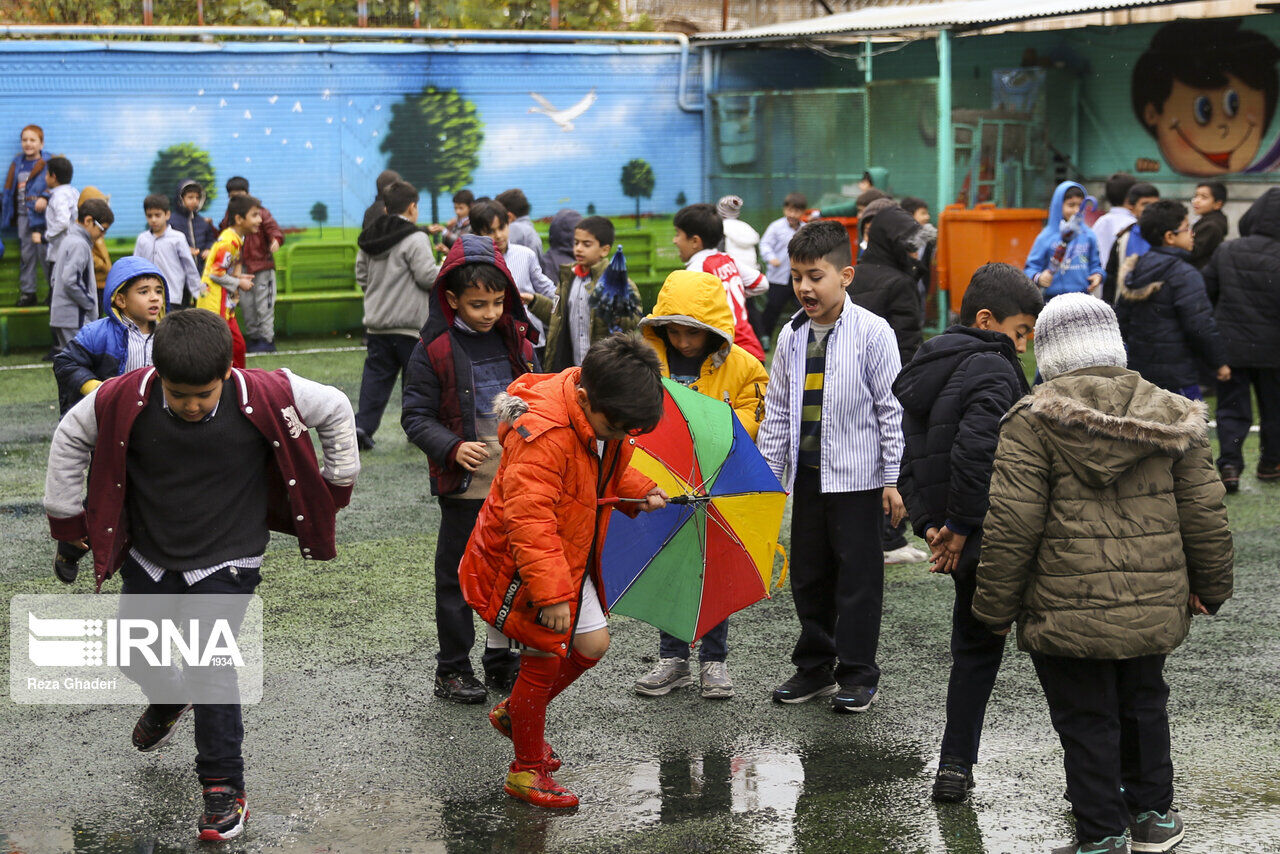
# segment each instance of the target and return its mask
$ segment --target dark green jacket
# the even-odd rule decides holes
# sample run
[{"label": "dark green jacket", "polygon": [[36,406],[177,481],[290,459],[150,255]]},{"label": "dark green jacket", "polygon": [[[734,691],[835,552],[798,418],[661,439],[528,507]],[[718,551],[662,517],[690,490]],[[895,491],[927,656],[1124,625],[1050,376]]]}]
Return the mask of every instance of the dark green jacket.
[{"label": "dark green jacket", "polygon": [[972,613],[993,628],[1016,622],[1020,649],[1071,658],[1120,659],[1172,652],[1185,637],[1189,627],[1188,595],[1195,592],[1212,612],[1233,594],[1233,547],[1223,500],[1225,491],[1213,465],[1203,405],[1157,388],[1132,371],[1106,366],[1070,372],[1040,385],[1012,409],[1003,425],[995,461]]},{"label": "dark green jacket", "polygon": [[[546,372],[555,373],[575,365],[573,358],[572,345],[568,335],[567,313],[569,309],[569,297],[575,277],[572,264],[561,265],[556,300],[537,294],[529,306],[530,312],[546,326],[545,353],[542,366]],[[590,342],[594,343],[612,332],[593,311],[591,319]],[[588,295],[594,288],[611,260],[608,256],[592,268],[590,280],[587,285]],[[622,331],[632,331],[637,328],[641,316],[638,312],[634,317],[625,319],[620,324]],[[629,287],[639,305],[640,295],[637,286],[629,280]]]}]

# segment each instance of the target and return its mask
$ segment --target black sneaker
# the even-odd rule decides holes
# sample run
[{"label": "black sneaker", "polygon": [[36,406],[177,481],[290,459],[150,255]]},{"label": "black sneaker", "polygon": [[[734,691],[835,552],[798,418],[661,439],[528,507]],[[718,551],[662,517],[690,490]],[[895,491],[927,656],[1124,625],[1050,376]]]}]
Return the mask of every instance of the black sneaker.
[{"label": "black sneaker", "polygon": [[362,429],[356,428],[356,438],[358,449],[362,451],[372,450],[375,446],[375,443],[371,436]]},{"label": "black sneaker", "polygon": [[844,713],[859,713],[867,711],[878,698],[878,689],[874,687],[862,686],[852,686],[847,688],[841,687],[836,693],[832,701],[833,711]]},{"label": "black sneaker", "polygon": [[1240,469],[1234,465],[1226,464],[1220,466],[1220,474],[1222,481],[1227,493],[1232,494],[1237,493],[1239,489],[1240,473]]},{"label": "black sneaker", "polygon": [[1132,815],[1130,827],[1133,852],[1151,852],[1158,854],[1170,851],[1182,841],[1184,834],[1183,822],[1176,809],[1172,808],[1164,814],[1154,811],[1148,811]]},{"label": "black sneaker", "polygon": [[932,795],[934,801],[950,803],[961,803],[975,786],[971,769],[961,760],[954,757],[943,757],[936,774]]},{"label": "black sneaker", "polygon": [[772,697],[774,702],[789,704],[803,703],[815,698],[829,696],[835,693],[839,688],[829,670],[820,670],[816,671],[799,671],[773,691]]},{"label": "black sneaker", "polygon": [[499,693],[510,694],[519,675],[519,669],[518,665],[512,668],[495,669],[485,673],[484,685]]},{"label": "black sneaker", "polygon": [[60,541],[57,545],[55,557],[54,570],[56,577],[65,584],[73,584],[78,576],[78,562],[89,550],[71,542]]},{"label": "black sneaker", "polygon": [[34,294],[21,294],[16,304],[18,308],[31,307],[37,305],[37,296]]},{"label": "black sneaker", "polygon": [[132,743],[141,752],[151,752],[165,745],[171,738],[178,722],[192,708],[192,704],[180,705],[171,705],[153,704],[146,707],[135,725],[132,736]]},{"label": "black sneaker", "polygon": [[485,686],[471,674],[448,673],[436,675],[434,692],[436,696],[453,702],[464,704],[476,704],[483,703],[487,696]]},{"label": "black sneaker", "polygon": [[200,841],[225,841],[239,836],[243,831],[249,815],[245,791],[228,785],[220,784],[203,787],[204,810],[198,828],[198,837]]}]

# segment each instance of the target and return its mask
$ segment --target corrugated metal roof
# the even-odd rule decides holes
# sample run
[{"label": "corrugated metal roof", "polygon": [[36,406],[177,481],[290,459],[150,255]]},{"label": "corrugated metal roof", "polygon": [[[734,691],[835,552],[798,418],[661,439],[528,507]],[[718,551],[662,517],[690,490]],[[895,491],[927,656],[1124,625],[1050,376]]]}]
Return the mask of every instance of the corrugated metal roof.
[{"label": "corrugated metal roof", "polygon": [[697,41],[735,42],[791,40],[837,35],[864,36],[925,30],[983,27],[1035,19],[1171,4],[1184,0],[942,0],[942,2],[867,7],[854,11],[787,23],[716,33],[700,33],[690,37]]}]

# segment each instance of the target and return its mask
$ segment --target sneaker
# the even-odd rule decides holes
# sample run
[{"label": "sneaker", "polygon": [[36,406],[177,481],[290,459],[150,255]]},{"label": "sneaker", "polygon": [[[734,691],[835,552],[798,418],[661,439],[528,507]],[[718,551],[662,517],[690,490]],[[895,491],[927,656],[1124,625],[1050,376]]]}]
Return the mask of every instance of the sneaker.
[{"label": "sneaker", "polygon": [[[512,726],[510,716],[507,707],[508,699],[504,699],[495,706],[489,713],[489,719],[493,727],[501,734],[508,739],[512,739]],[[561,760],[557,753],[544,740],[544,756],[543,760],[544,768],[549,772],[558,771],[562,764]]]},{"label": "sneaker", "polygon": [[664,696],[676,688],[692,685],[691,671],[687,659],[677,658],[661,658],[654,669],[633,684],[635,692],[645,696]]},{"label": "sneaker", "polygon": [[372,450],[375,446],[375,443],[371,436],[361,428],[356,428],[356,438],[358,449],[362,451]]},{"label": "sneaker", "polygon": [[1086,842],[1074,843],[1054,849],[1051,854],[1130,854],[1130,849],[1124,835],[1108,837],[1098,842]]},{"label": "sneaker", "polygon": [[499,693],[510,694],[519,675],[518,664],[515,668],[485,671],[484,685]]},{"label": "sneaker", "polygon": [[1259,463],[1256,474],[1257,479],[1261,482],[1269,482],[1280,481],[1280,464],[1273,464],[1267,465]]},{"label": "sneaker", "polygon": [[245,791],[232,786],[219,784],[203,787],[204,810],[198,828],[198,837],[200,841],[225,841],[239,836],[244,829],[249,813]]},{"label": "sneaker", "polygon": [[505,792],[511,796],[537,806],[547,808],[570,808],[578,806],[579,800],[575,794],[561,786],[543,769],[516,772],[508,772],[504,786]]},{"label": "sneaker", "polygon": [[700,669],[701,696],[706,699],[726,699],[734,696],[734,687],[724,662],[712,661],[701,662]]},{"label": "sneaker", "polygon": [[140,752],[150,752],[158,749],[168,743],[174,732],[176,725],[185,713],[192,709],[192,704],[183,706],[151,704],[146,707],[135,725],[132,735],[132,743]]},{"label": "sneaker", "polygon": [[1237,493],[1239,489],[1240,469],[1233,465],[1225,464],[1220,466],[1220,473],[1222,481],[1227,493],[1232,494]]},{"label": "sneaker", "polygon": [[65,584],[73,584],[78,576],[78,562],[89,550],[71,542],[60,541],[57,545],[54,567],[55,576]]},{"label": "sneaker", "polygon": [[277,349],[272,340],[264,340],[261,345],[261,348],[259,352],[273,354],[277,352]]},{"label": "sneaker", "polygon": [[817,697],[831,696],[840,689],[829,671],[820,670],[818,671],[798,671],[789,679],[773,691],[772,697],[774,702],[789,704],[796,704],[806,702]]},{"label": "sneaker", "polygon": [[1184,837],[1183,821],[1175,808],[1170,808],[1169,812],[1162,814],[1155,811],[1147,811],[1133,815],[1130,827],[1133,852],[1168,852],[1178,845]]},{"label": "sneaker", "polygon": [[483,703],[488,696],[484,685],[471,674],[446,673],[436,675],[434,692],[436,696],[454,702],[464,704],[476,704]]},{"label": "sneaker", "polygon": [[37,296],[34,294],[21,294],[16,304],[18,308],[31,307],[37,305]]},{"label": "sneaker", "polygon": [[922,563],[929,559],[929,553],[908,544],[896,549],[884,553],[884,563],[888,565]]},{"label": "sneaker", "polygon": [[932,799],[939,802],[956,803],[963,802],[975,785],[971,770],[965,762],[954,757],[943,757],[936,774],[932,792]]},{"label": "sneaker", "polygon": [[832,702],[833,711],[844,713],[859,713],[867,711],[878,698],[878,689],[874,687],[862,686],[852,686],[847,688],[841,687],[834,696]]}]

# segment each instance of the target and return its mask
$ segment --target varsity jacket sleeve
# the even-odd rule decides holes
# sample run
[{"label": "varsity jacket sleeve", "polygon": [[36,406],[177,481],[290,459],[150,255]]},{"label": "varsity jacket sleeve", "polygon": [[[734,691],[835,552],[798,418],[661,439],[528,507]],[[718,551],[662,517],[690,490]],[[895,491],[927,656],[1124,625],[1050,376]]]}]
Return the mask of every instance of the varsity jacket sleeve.
[{"label": "varsity jacket sleeve", "polygon": [[343,392],[333,387],[303,378],[284,369],[288,376],[298,415],[304,425],[315,430],[321,445],[323,462],[321,473],[327,482],[338,487],[349,487],[353,485],[360,470],[360,462],[357,447],[354,414],[350,401]]},{"label": "varsity jacket sleeve", "polygon": [[871,392],[880,434],[880,453],[886,486],[896,486],[900,470],[904,446],[902,427],[903,407],[893,392],[893,383],[901,369],[901,362],[896,339],[891,329],[885,324],[873,334],[868,342],[866,379],[867,387]]},{"label": "varsity jacket sleeve", "polygon": [[960,392],[963,405],[950,453],[950,480],[946,509],[946,525],[958,533],[967,536],[982,523],[987,512],[992,468],[1000,435],[1000,421],[1018,400],[1018,389],[1008,379],[1009,364],[999,355],[983,353],[973,357]]},{"label": "varsity jacket sleeve", "polygon": [[88,532],[83,500],[87,473],[98,436],[98,426],[96,416],[96,389],[77,403],[60,421],[54,432],[47,466],[44,505],[50,524],[51,536],[62,541],[73,541],[86,537]]},{"label": "varsity jacket sleeve", "polygon": [[432,367],[425,347],[419,341],[415,347],[406,369],[403,384],[401,425],[408,439],[440,466],[454,465],[454,452],[463,439],[443,425],[438,419],[441,391],[440,381]]},{"label": "varsity jacket sleeve", "polygon": [[791,340],[793,329],[789,323],[783,326],[779,334],[772,365],[772,372],[764,400],[765,413],[757,435],[757,447],[781,483],[787,484],[786,475],[791,461],[791,449],[796,440],[790,433],[792,425],[790,406],[793,367],[791,363]]}]

